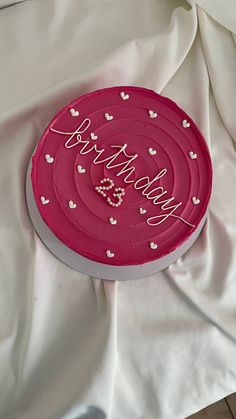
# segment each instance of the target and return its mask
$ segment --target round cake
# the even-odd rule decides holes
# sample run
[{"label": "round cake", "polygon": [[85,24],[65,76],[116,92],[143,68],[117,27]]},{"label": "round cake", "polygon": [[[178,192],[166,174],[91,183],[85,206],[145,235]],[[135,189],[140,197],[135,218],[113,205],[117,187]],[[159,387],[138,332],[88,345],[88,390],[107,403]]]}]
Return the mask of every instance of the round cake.
[{"label": "round cake", "polygon": [[37,232],[49,249],[58,257],[75,269],[87,274],[106,279],[122,280],[142,277],[163,269],[180,257],[195,241],[204,224],[212,186],[212,167],[209,153],[205,140],[193,120],[171,100],[143,87],[122,86],[103,89],[81,96],[59,112],[46,129],[36,148],[30,163],[27,180],[27,198],[29,211]]}]

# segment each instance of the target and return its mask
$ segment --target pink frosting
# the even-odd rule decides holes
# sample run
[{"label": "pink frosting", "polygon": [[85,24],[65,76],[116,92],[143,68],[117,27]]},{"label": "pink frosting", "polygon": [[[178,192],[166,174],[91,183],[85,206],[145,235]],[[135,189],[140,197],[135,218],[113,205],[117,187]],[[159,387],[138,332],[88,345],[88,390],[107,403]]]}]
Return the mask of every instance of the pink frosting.
[{"label": "pink frosting", "polygon": [[[66,245],[81,255],[98,262],[114,265],[137,265],[155,260],[170,253],[191,236],[205,215],[210,197],[212,184],[212,170],[210,158],[205,140],[192,119],[171,100],[145,88],[126,86],[104,89],[81,96],[56,115],[43,134],[32,159],[32,185],[36,204],[43,219],[54,234]],[[94,164],[117,153],[124,144],[128,146],[110,163],[110,167],[129,160],[128,156],[138,155],[126,168],[134,167],[132,173],[127,172],[118,175],[124,165],[109,168],[108,161]],[[106,191],[105,198],[94,188],[104,185],[99,182],[105,177],[114,181],[114,188]],[[117,204],[118,198],[113,196],[116,187],[124,188],[125,193],[122,204],[116,208],[108,204],[107,197]],[[85,132],[73,134],[83,122],[89,125]],[[162,218],[154,218],[155,222],[163,221],[156,225],[150,225],[146,221],[161,214]],[[156,199],[156,206],[152,198],[165,191],[162,196]],[[106,120],[105,113],[114,116],[112,120]],[[146,188],[137,189],[149,181],[150,186]],[[85,169],[85,173],[79,173],[78,165]],[[50,201],[43,205],[41,196]],[[72,208],[67,204],[71,201],[77,206]],[[110,224],[109,218],[116,220],[116,224]],[[161,201],[174,198],[164,205]],[[98,139],[90,138],[92,132]],[[140,207],[147,212],[140,214]],[[158,173],[160,177],[151,183]],[[121,91],[130,96],[121,96]],[[95,151],[105,149],[101,154]],[[170,207],[177,205],[173,212]],[[150,110],[158,115],[150,115]],[[141,192],[149,193],[148,197]],[[107,251],[114,256],[109,257]],[[130,177],[124,178],[129,173]]]}]

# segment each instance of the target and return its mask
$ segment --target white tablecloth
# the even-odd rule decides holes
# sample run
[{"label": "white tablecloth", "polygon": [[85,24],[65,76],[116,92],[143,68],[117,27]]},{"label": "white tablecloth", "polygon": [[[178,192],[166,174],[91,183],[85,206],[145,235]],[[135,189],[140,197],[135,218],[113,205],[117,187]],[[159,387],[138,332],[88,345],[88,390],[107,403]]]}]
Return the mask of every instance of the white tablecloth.
[{"label": "white tablecloth", "polygon": [[[18,1],[0,0],[0,304],[0,419],[176,419],[183,418],[236,390],[236,260],[235,255],[236,233],[236,167],[235,163],[236,133],[236,0],[188,0],[46,0]],[[111,282],[87,277],[67,267],[50,253],[37,236],[30,221],[25,200],[25,175],[30,156],[45,127],[59,109],[83,93],[103,87],[122,84],[148,87],[173,99],[191,115],[206,137],[213,161],[214,182],[209,214],[204,230],[192,248],[178,261],[161,273],[137,281]]]}]

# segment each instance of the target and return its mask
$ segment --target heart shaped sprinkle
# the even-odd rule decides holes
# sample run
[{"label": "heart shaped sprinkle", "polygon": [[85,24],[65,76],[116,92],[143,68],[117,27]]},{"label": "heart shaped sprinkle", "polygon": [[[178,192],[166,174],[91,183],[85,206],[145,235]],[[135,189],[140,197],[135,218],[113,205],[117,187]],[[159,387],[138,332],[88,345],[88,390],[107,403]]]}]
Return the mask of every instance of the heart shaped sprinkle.
[{"label": "heart shaped sprinkle", "polygon": [[70,200],[68,204],[71,209],[77,208],[76,207],[77,205],[71,200]]},{"label": "heart shaped sprinkle", "polygon": [[190,158],[193,159],[197,159],[197,153],[195,153],[192,151],[190,151],[189,154]]},{"label": "heart shaped sprinkle", "polygon": [[194,205],[198,205],[200,203],[200,199],[194,196],[193,198],[192,196],[192,201]]},{"label": "heart shaped sprinkle", "polygon": [[91,132],[90,137],[92,140],[97,140],[98,136],[93,133],[92,134]]},{"label": "heart shaped sprinkle", "polygon": [[49,203],[50,202],[48,198],[47,200],[44,196],[41,196],[40,199],[43,205],[45,205]]},{"label": "heart shaped sprinkle", "polygon": [[110,113],[105,113],[105,118],[108,122],[109,121],[113,120],[113,115],[108,114]]},{"label": "heart shaped sprinkle", "polygon": [[109,220],[110,224],[115,225],[117,224],[117,220],[112,217],[110,217]]},{"label": "heart shaped sprinkle", "polygon": [[149,245],[151,249],[156,250],[158,246],[155,242],[150,242]]},{"label": "heart shaped sprinkle", "polygon": [[152,110],[149,110],[149,114],[150,118],[156,118],[157,117],[157,113]]},{"label": "heart shaped sprinkle", "polygon": [[148,150],[150,155],[156,155],[157,151],[154,149],[150,147]]},{"label": "heart shaped sprinkle", "polygon": [[50,164],[53,163],[54,159],[53,157],[48,154],[46,154],[45,157],[46,161]]},{"label": "heart shaped sprinkle", "polygon": [[139,211],[142,216],[144,214],[148,211],[146,209],[140,208],[139,207]]},{"label": "heart shaped sprinkle", "polygon": [[78,173],[83,174],[86,172],[86,169],[81,166],[82,165],[77,165],[77,169]]},{"label": "heart shaped sprinkle", "polygon": [[182,126],[185,128],[189,128],[190,126],[190,124],[185,118],[182,122]]},{"label": "heart shaped sprinkle", "polygon": [[124,100],[128,100],[129,98],[129,94],[126,94],[126,93],[122,91],[120,94],[120,97]]},{"label": "heart shaped sprinkle", "polygon": [[107,257],[111,258],[114,257],[114,253],[109,250],[107,250],[106,253]]},{"label": "heart shaped sprinkle", "polygon": [[73,116],[71,117],[75,117],[79,116],[79,111],[78,111],[73,108],[70,109],[70,114]]}]

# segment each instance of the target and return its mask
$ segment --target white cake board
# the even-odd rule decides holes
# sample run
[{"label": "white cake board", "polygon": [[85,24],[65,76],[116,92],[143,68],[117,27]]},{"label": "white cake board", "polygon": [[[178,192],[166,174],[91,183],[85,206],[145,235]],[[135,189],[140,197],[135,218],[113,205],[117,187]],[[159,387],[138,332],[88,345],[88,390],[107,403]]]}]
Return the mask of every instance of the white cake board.
[{"label": "white cake board", "polygon": [[59,259],[72,268],[84,274],[99,278],[110,280],[126,280],[142,278],[153,274],[164,269],[181,257],[192,245],[200,233],[206,219],[206,214],[197,228],[190,237],[189,239],[171,253],[155,261],[145,263],[140,265],[118,266],[104,264],[93,261],[80,255],[65,245],[56,237],[43,220],[39,212],[34,199],[31,180],[31,161],[27,171],[26,184],[26,197],[30,216],[36,231],[41,239],[49,250]]}]

